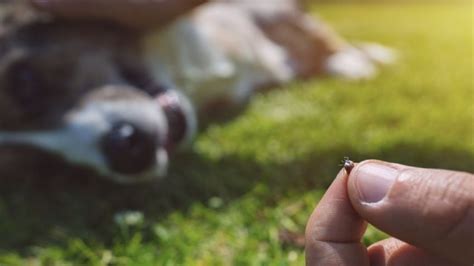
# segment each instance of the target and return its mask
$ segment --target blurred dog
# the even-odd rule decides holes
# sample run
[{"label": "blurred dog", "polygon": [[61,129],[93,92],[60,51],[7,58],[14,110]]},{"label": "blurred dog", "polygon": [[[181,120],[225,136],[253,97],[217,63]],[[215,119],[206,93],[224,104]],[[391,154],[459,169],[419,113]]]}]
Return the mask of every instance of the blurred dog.
[{"label": "blurred dog", "polygon": [[[169,156],[173,151],[191,141],[197,129],[196,116],[204,117],[211,113],[224,113],[244,106],[256,91],[300,77],[304,78],[326,73],[340,75],[350,78],[365,78],[374,75],[376,62],[385,62],[391,59],[391,51],[379,46],[360,49],[349,45],[322,23],[309,17],[294,2],[282,0],[269,4],[235,0],[218,1],[203,5],[166,28],[156,32],[143,34],[104,22],[92,21],[65,21],[36,11],[21,1],[2,0],[0,6],[0,147],[31,147],[53,154],[70,163],[93,169],[104,176],[123,183],[142,181],[165,175]],[[3,159],[0,155],[0,168],[8,167]]]},{"label": "blurred dog", "polygon": [[[18,2],[3,4],[0,31],[0,143],[3,147],[28,146],[51,153],[70,163],[95,169],[99,173],[118,182],[135,182],[165,175],[168,162],[168,153],[192,136],[195,129],[194,112],[189,102],[179,91],[164,88],[149,75],[140,53],[140,37],[132,32],[106,23],[57,21],[47,15],[41,14]],[[4,160],[12,154],[1,155],[0,168],[9,167],[10,160]]]}]

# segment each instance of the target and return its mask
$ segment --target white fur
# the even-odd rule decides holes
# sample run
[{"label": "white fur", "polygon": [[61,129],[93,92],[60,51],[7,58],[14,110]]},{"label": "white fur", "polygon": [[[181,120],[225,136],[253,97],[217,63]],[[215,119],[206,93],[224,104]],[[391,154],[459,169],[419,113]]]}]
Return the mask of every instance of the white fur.
[{"label": "white fur", "polygon": [[267,83],[279,83],[291,80],[295,74],[289,63],[288,56],[283,48],[269,40],[244,10],[235,8],[224,3],[211,3],[199,8],[192,13],[180,19],[165,30],[150,35],[146,40],[146,57],[153,71],[158,79],[173,82],[189,96],[194,104],[199,106],[218,98],[227,98],[237,103],[245,101],[252,93],[255,88]]},{"label": "white fur", "polygon": [[330,74],[344,78],[353,80],[374,78],[373,77],[377,74],[377,70],[372,60],[361,51],[357,49],[351,47],[344,50],[333,55],[329,57],[326,63],[326,69]]},{"label": "white fur", "polygon": [[375,77],[378,74],[377,65],[385,65],[392,64],[397,60],[397,55],[395,51],[391,49],[378,44],[369,43],[365,43],[354,46],[349,46],[337,53],[329,57],[326,63],[326,69],[328,73],[336,76],[352,80],[367,79]]},{"label": "white fur", "polygon": [[[252,94],[254,90],[265,84],[282,84],[298,76],[291,62],[294,60],[283,46],[270,40],[255,20],[256,18],[274,23],[289,23],[278,17],[299,12],[295,0],[279,0],[271,3],[255,1],[235,0],[220,0],[203,5],[189,14],[182,17],[165,29],[149,34],[145,40],[145,57],[156,78],[172,87],[182,89],[197,108],[216,99],[226,99],[230,102],[239,103],[246,101]],[[323,61],[326,73],[340,77],[353,80],[373,78],[377,73],[378,64],[388,64],[394,62],[396,57],[392,50],[376,44],[364,44],[357,47],[347,44]],[[327,28],[322,21],[312,19],[301,13],[301,23],[306,23],[308,32],[288,34],[288,38],[297,38],[298,34],[317,35],[324,36],[328,39],[327,43],[346,43],[336,34],[329,34]],[[282,30],[292,29],[281,27]]]},{"label": "white fur", "polygon": [[398,55],[396,51],[392,49],[379,44],[373,43],[361,43],[363,44],[358,44],[357,47],[364,53],[374,62],[381,65],[388,65],[393,64],[397,61]]}]

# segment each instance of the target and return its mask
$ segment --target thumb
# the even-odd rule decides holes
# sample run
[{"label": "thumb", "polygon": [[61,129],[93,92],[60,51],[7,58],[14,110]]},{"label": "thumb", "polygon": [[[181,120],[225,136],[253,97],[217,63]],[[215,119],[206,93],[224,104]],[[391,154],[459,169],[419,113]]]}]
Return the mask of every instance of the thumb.
[{"label": "thumb", "polygon": [[357,213],[370,223],[389,234],[406,242],[442,257],[464,264],[474,263],[474,175],[467,173],[443,170],[418,168],[372,160],[359,163],[351,172],[348,182],[348,191],[351,202]]}]

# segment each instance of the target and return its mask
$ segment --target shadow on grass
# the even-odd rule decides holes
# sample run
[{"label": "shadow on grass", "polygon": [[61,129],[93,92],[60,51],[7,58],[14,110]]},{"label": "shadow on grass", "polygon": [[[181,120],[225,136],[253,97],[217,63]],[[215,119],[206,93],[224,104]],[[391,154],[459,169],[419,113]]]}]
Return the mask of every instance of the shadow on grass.
[{"label": "shadow on grass", "polygon": [[[338,169],[338,163],[343,156],[348,155],[356,161],[368,158],[376,158],[414,165],[462,170],[473,172],[474,153],[413,143],[398,143],[377,153],[369,154],[361,154],[346,146],[326,152],[315,152],[302,159],[283,164],[257,164],[252,159],[229,157],[216,161],[211,161],[194,154],[182,154],[174,161],[168,178],[156,183],[127,186],[117,185],[96,177],[84,170],[65,168],[58,164],[54,163],[54,159],[43,156],[41,161],[30,162],[27,168],[23,162],[21,168],[9,167],[15,169],[14,173],[2,169],[0,173],[2,185],[0,187],[0,250],[7,252],[14,252],[28,253],[31,246],[39,246],[55,244],[62,246],[71,238],[78,238],[106,245],[112,241],[116,228],[113,224],[113,217],[116,212],[130,209],[143,211],[148,219],[155,221],[163,218],[173,210],[186,210],[193,202],[206,202],[210,197],[218,196],[229,202],[249,191],[257,183],[265,183],[272,192],[268,199],[268,205],[275,204],[279,197],[290,191],[306,191],[311,189],[328,187]],[[29,169],[39,169],[33,175]]]}]

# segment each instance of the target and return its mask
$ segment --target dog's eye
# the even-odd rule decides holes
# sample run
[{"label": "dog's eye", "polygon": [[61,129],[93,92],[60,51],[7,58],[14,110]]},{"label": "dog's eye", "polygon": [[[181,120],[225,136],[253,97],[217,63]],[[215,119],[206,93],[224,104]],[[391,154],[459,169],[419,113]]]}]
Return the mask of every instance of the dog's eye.
[{"label": "dog's eye", "polygon": [[41,88],[43,88],[43,84],[39,74],[35,71],[33,67],[26,62],[19,62],[11,66],[7,74],[7,85],[6,87],[9,94],[16,103],[20,105],[25,112],[30,113],[41,111],[41,99],[47,92]]}]

